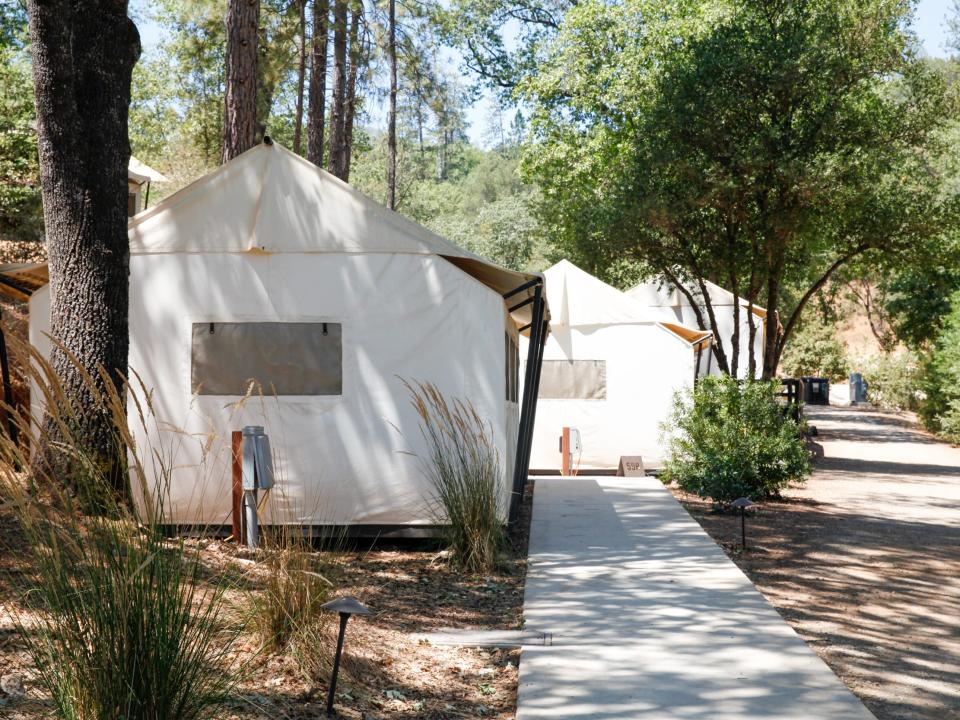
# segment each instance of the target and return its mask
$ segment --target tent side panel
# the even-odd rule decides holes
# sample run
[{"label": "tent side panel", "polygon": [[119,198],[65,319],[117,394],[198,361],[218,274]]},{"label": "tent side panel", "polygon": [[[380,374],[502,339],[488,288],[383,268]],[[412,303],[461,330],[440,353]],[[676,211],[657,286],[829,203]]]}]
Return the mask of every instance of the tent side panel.
[{"label": "tent side panel", "polygon": [[693,352],[687,345],[659,327],[650,325],[618,325],[586,329],[554,328],[547,345],[545,360],[603,360],[606,368],[606,399],[540,399],[534,438],[531,467],[540,470],[560,470],[560,457],[558,439],[564,426],[580,429],[583,451],[578,461],[580,470],[616,468],[621,455],[642,455],[649,466],[659,463],[663,456],[660,425],[668,417],[675,392],[692,384],[694,368]]},{"label": "tent side panel", "polygon": [[[131,257],[131,365],[151,391],[158,423],[137,432],[142,453],[157,449],[171,470],[167,514],[174,523],[229,523],[230,431],[249,425],[263,425],[272,442],[278,485],[270,492],[265,521],[287,523],[392,525],[432,523],[426,500],[430,491],[419,460],[427,450],[404,380],[433,382],[446,396],[469,399],[489,424],[495,446],[505,458],[510,431],[504,397],[504,314],[502,298],[439,257],[407,255],[342,255],[168,254]],[[192,324],[216,322],[325,322],[342,324],[342,395],[274,396],[269,391],[249,397],[194,395],[190,386]],[[163,471],[148,467],[151,484],[162,484]]]}]

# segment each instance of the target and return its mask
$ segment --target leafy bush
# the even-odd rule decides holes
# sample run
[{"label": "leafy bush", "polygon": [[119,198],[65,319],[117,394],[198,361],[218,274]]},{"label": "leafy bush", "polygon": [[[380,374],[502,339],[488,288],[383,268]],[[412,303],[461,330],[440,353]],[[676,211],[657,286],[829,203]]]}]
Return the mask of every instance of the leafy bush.
[{"label": "leafy bush", "polygon": [[503,496],[504,473],[497,450],[490,441],[490,430],[470,403],[457,400],[449,403],[434,385],[427,383],[419,383],[414,386],[408,384],[414,406],[420,418],[422,433],[428,444],[430,456],[422,461],[432,489],[429,501],[434,520],[443,526],[454,564],[469,572],[489,572],[494,566],[505,539],[504,523],[505,511]]},{"label": "leafy bush", "polygon": [[834,328],[818,323],[809,323],[790,337],[783,354],[781,365],[782,372],[790,377],[802,377],[806,376],[825,377],[831,380],[845,379],[849,372],[849,363],[845,346],[834,336]]},{"label": "leafy bush", "polygon": [[684,490],[725,503],[741,497],[749,497],[755,500],[777,495],[783,488],[806,477],[811,469],[809,456],[796,423],[786,415],[774,396],[778,389],[776,383],[754,381],[741,384],[728,377],[708,377],[700,380],[692,391],[678,393],[671,418],[664,428],[669,440],[669,457],[665,466],[664,479],[675,481]]},{"label": "leafy bush", "polygon": [[883,354],[872,358],[864,364],[862,371],[863,377],[868,383],[868,400],[875,405],[883,408],[902,410],[917,410],[923,397],[921,385],[921,368],[917,357],[909,351],[901,351],[896,353]]},{"label": "leafy bush", "polygon": [[923,360],[921,383],[924,396],[920,404],[919,414],[925,426],[932,431],[942,435],[951,441],[960,442],[960,292],[951,297],[952,310],[945,320],[943,327],[932,347]]},{"label": "leafy bush", "polygon": [[[222,586],[208,585],[198,552],[179,542],[165,540],[159,522],[163,500],[144,492],[143,511],[138,513],[115,489],[111,469],[100,465],[72,429],[80,427],[65,389],[43,358],[34,353],[24,365],[47,399],[51,426],[58,430],[56,442],[45,428],[34,428],[39,446],[57,452],[60,462],[34,464],[28,484],[15,467],[30,467],[29,451],[0,434],[0,494],[17,515],[31,552],[32,573],[23,602],[31,612],[19,619],[19,630],[38,671],[38,680],[52,699],[56,716],[68,720],[196,720],[219,717],[238,670],[231,659],[239,629],[225,620]],[[115,443],[129,459],[130,472],[144,491],[142,462],[162,463],[167,470],[160,476],[169,478],[169,466],[163,462],[163,453],[133,444],[124,402],[128,388],[100,387],[86,374],[83,379],[99,411],[113,419]],[[52,468],[66,463],[80,468],[69,491]],[[17,421],[24,433],[31,430],[28,418],[20,416]],[[147,422],[149,408],[139,407],[140,422]],[[100,512],[90,517],[82,511],[92,505]]]}]

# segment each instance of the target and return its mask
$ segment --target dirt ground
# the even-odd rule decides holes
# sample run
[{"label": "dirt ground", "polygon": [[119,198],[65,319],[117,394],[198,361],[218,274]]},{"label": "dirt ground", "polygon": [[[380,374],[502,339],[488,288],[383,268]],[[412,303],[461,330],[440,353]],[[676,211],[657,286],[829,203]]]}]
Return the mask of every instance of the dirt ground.
[{"label": "dirt ground", "polygon": [[[520,629],[532,483],[525,499],[518,530],[511,539],[513,551],[494,575],[481,577],[455,573],[437,550],[422,543],[360,544],[339,552],[331,570],[336,587],[333,596],[354,595],[374,612],[369,618],[353,618],[348,625],[343,667],[337,689],[337,716],[354,720],[488,718],[506,720],[515,716],[519,651],[434,646],[419,640],[416,635],[445,628]],[[288,654],[259,652],[259,640],[242,635],[238,655],[249,667],[225,718],[309,719],[324,716],[328,678],[308,683],[296,660]],[[29,568],[21,560],[26,555],[11,517],[0,515],[0,677],[14,675],[25,679],[27,696],[13,700],[0,689],[0,719],[25,720],[48,716],[49,709],[11,615]],[[222,541],[202,541],[205,565],[213,568],[251,556]],[[332,622],[326,632],[331,656],[336,641]]]},{"label": "dirt ground", "polygon": [[730,555],[783,616],[880,720],[946,720],[960,717],[960,449],[941,443],[919,429],[911,416],[857,408],[822,408],[807,412],[824,453],[806,486],[787,491],[782,501],[761,503],[747,519],[748,551],[741,553],[739,517],[715,511],[709,503],[671,488],[695,519]]}]

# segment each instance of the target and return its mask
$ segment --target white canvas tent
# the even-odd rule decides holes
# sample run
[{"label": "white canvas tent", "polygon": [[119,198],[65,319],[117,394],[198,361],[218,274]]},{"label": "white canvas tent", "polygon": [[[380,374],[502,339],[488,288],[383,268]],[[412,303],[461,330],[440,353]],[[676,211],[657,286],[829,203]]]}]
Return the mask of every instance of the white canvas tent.
[{"label": "white canvas tent", "polygon": [[[251,150],[130,220],[130,366],[151,393],[156,421],[135,434],[141,453],[158,450],[172,465],[165,519],[172,524],[229,525],[231,512],[230,433],[248,425],[264,425],[273,447],[277,483],[265,508],[264,522],[384,527],[431,524],[425,501],[428,490],[419,458],[428,452],[403,380],[432,382],[448,397],[469,400],[487,424],[504,469],[504,502],[509,502],[515,473],[525,475],[526,461],[518,462],[518,339],[534,319],[550,317],[539,297],[543,277],[506,270],[463,250],[381,206],[339,180],[277,145],[265,144]],[[30,339],[43,350],[50,317],[50,285],[30,298]],[[152,487],[164,484],[159,472],[147,465]],[[244,399],[252,376],[263,392]]]},{"label": "white canvas tent", "polygon": [[[686,295],[669,282],[655,280],[642,283],[627,291],[627,295],[647,308],[656,316],[667,321],[679,322],[691,327],[700,327],[695,311]],[[734,294],[708,280],[704,282],[715,315],[717,328],[713,342],[723,347],[729,362],[732,358],[733,332],[737,323],[734,312]],[[749,376],[750,332],[751,309],[748,301],[739,298],[739,340],[737,377],[743,379]],[[762,365],[766,309],[754,306],[751,310],[755,331],[753,347],[756,366],[756,377],[761,373]],[[711,328],[703,300],[703,294],[699,288],[692,288],[691,292],[701,310],[706,330]],[[711,364],[711,374],[722,374],[717,362]]]},{"label": "white canvas tent", "polygon": [[547,292],[552,314],[551,331],[545,347],[530,466],[536,470],[558,470],[561,465],[559,441],[563,426],[578,428],[582,442],[582,454],[573,460],[580,470],[617,468],[621,455],[641,455],[650,466],[658,464],[663,457],[660,424],[667,419],[676,391],[693,385],[696,377],[706,374],[709,357],[710,334],[651,317],[649,311],[623,293],[564,260],[545,271]]}]

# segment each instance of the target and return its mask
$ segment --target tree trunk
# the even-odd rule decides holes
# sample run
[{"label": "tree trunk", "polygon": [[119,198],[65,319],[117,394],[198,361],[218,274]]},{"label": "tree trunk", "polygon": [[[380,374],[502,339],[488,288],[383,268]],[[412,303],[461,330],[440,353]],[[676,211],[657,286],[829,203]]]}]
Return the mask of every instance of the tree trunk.
[{"label": "tree trunk", "polygon": [[[132,70],[141,52],[138,30],[127,16],[126,2],[99,3],[82,9],[72,0],[32,0],[28,3],[42,190],[51,286],[51,334],[63,347],[53,347],[51,365],[61,381],[76,434],[122,500],[129,501],[129,484],[109,413],[96,398],[111,385],[120,390],[128,371],[128,301],[129,247],[127,235],[127,167],[129,159],[128,121]],[[63,458],[53,457],[58,440],[66,440],[56,424],[47,420],[53,443],[43,449],[43,459],[64,468]],[[77,469],[76,460],[66,463],[66,482]]]},{"label": "tree trunk", "polygon": [[256,142],[257,122],[257,97],[258,31],[260,5],[259,0],[229,0],[226,22],[227,30],[225,105],[222,161],[227,162],[254,146]]},{"label": "tree trunk", "polygon": [[343,141],[341,146],[340,177],[345,181],[349,181],[352,155],[353,128],[356,111],[359,69],[362,59],[362,48],[359,39],[359,25],[363,7],[362,2],[356,2],[351,17],[349,35],[350,61],[347,81],[343,136]]},{"label": "tree trunk", "polygon": [[294,138],[294,151],[297,155],[301,155],[301,142],[303,111],[304,91],[306,67],[306,6],[307,0],[299,0],[299,62],[297,84],[297,93]]},{"label": "tree trunk", "polygon": [[330,116],[331,116],[329,156],[327,170],[342,179],[342,163],[343,147],[345,142],[347,70],[346,66],[347,48],[347,0],[334,0],[333,45],[333,69]]},{"label": "tree trunk", "polygon": [[389,32],[388,49],[390,65],[390,86],[388,136],[388,207],[392,210],[396,210],[396,181],[397,159],[396,119],[397,107],[397,86],[396,23],[395,0],[389,0]]},{"label": "tree trunk", "polygon": [[307,130],[308,138],[307,157],[309,161],[318,166],[323,166],[324,142],[327,56],[328,17],[329,9],[328,0],[314,0],[311,73],[309,93],[308,125]]}]

